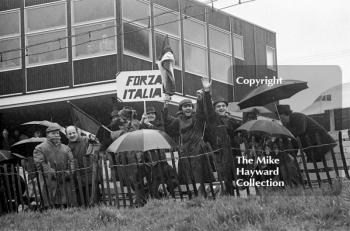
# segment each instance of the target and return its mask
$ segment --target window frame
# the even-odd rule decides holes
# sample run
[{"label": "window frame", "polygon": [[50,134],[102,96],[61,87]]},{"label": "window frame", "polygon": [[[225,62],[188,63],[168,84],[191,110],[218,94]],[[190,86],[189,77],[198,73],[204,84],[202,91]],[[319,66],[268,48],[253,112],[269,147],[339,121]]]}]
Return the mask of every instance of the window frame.
[{"label": "window frame", "polygon": [[184,41],[190,42],[200,46],[203,46],[207,48],[208,46],[207,35],[208,31],[207,33],[207,28],[206,23],[195,18],[189,16],[185,16],[183,17],[187,17],[182,20],[184,23],[184,21],[188,20],[186,21],[192,21],[196,23],[201,24],[204,28],[204,43],[202,43],[206,45],[199,44],[198,42],[186,39],[185,34],[186,34],[185,31],[185,26],[183,22],[183,36]]},{"label": "window frame", "polygon": [[[233,44],[232,42],[233,40],[231,36],[231,32],[215,26],[211,25],[209,25],[209,43],[208,43],[211,50],[214,50],[220,53],[222,53],[227,55],[232,56],[232,48]],[[211,29],[214,30],[227,34],[229,38],[229,53],[222,51],[212,47],[213,46],[210,46],[211,37],[210,35],[210,31]]]},{"label": "window frame", "polygon": [[[208,48],[198,44],[196,44],[192,42],[185,40],[184,39],[184,44],[183,46],[185,51],[185,46],[186,44],[202,49],[204,49],[206,57],[205,58],[206,70],[206,74],[204,74],[193,71],[188,70],[188,68],[186,68],[186,59],[185,57],[184,64],[185,64],[184,67],[185,72],[199,76],[204,77],[208,77],[209,75],[209,70],[208,65],[211,65],[208,62]],[[184,58],[186,53],[184,50]]]},{"label": "window frame", "polygon": [[92,24],[97,23],[103,21],[108,21],[113,19],[114,21],[116,18],[116,2],[117,1],[113,0],[113,15],[112,17],[108,17],[101,19],[95,19],[82,22],[75,22],[74,13],[75,7],[74,2],[82,1],[84,0],[71,0],[71,19],[72,29],[75,26],[85,25],[86,24]]},{"label": "window frame", "polygon": [[[154,30],[158,32],[161,32],[167,34],[172,37],[180,38],[181,41],[181,22],[180,13],[175,11],[159,5],[155,4],[153,4],[153,10],[154,12],[154,8],[158,8],[158,9],[166,11],[170,11],[169,14],[175,15],[178,19],[179,20],[175,22],[173,22],[178,24],[178,35],[168,33],[168,32],[163,31],[158,28],[156,24],[154,26]],[[154,20],[155,22],[155,19]]]},{"label": "window frame", "polygon": [[[233,57],[244,61],[245,60],[245,56],[244,41],[244,37],[241,35],[240,35],[233,33],[232,38],[233,54],[234,52]],[[234,46],[234,38],[237,38],[241,40],[242,41],[241,45],[242,43],[242,51],[243,57],[237,56],[236,57]]]},{"label": "window frame", "polygon": [[[68,62],[68,33],[67,29],[53,29],[51,30],[44,31],[28,34],[26,34],[25,38],[27,54],[26,57],[26,67],[28,68],[40,66],[55,64],[60,63]],[[61,48],[66,50],[66,57],[63,59],[58,59],[51,61],[40,62],[32,64],[29,63],[29,56],[32,55],[27,53],[29,53],[28,42],[28,36],[34,36],[52,33],[53,32],[58,32],[60,31],[64,31],[65,33],[65,38],[60,40],[66,40],[67,47]]]},{"label": "window frame", "polygon": [[[276,53],[276,49],[270,46],[266,45],[266,65],[267,69],[269,69],[275,71],[277,70],[276,65],[277,67]],[[273,63],[272,67],[271,65],[268,65],[268,58],[267,56],[269,48],[271,51],[272,49],[273,59]]]},{"label": "window frame", "polygon": [[[232,74],[234,73],[231,73],[232,82],[231,83],[227,81],[226,83],[226,81],[215,78],[215,77],[212,72],[213,72],[212,68],[210,67],[211,72],[210,74],[212,79],[218,82],[224,83],[232,86],[234,85],[233,75]],[[218,50],[210,49],[210,56],[212,52],[222,56],[225,56],[230,59],[230,66],[231,66],[233,67],[232,61],[233,63],[232,56],[233,55],[228,55],[228,54],[221,52],[216,51]]]},{"label": "window frame", "polygon": [[[26,68],[29,68],[54,64],[68,62],[69,51],[68,46],[69,48],[68,41],[68,19],[67,4],[67,0],[60,0],[62,1],[58,1],[47,3],[30,6],[25,6],[24,11],[25,40],[26,58]],[[67,46],[61,49],[65,49],[66,57],[63,59],[58,59],[51,61],[40,62],[32,64],[29,63],[29,58],[30,54],[28,54],[28,45],[29,47],[28,41],[28,37],[33,36],[41,35],[42,34],[46,34],[54,32],[58,32],[59,31],[64,31],[66,35],[59,40],[66,40],[66,42]],[[27,31],[28,25],[28,16],[27,9],[38,8],[42,8],[53,5],[59,5],[64,3],[65,7],[66,24],[62,26],[49,27],[49,28],[31,31]]]},{"label": "window frame", "polygon": [[[113,17],[108,17],[100,19],[95,19],[76,23],[74,19],[74,6],[75,8],[74,2],[83,1],[81,0],[72,0],[71,7],[71,18],[72,26],[71,24],[72,36],[72,61],[87,59],[95,57],[99,57],[117,54],[118,49],[117,32],[116,13],[116,3],[117,2],[113,1]],[[77,37],[75,33],[76,28],[80,28],[86,26],[94,26],[99,24],[108,23],[112,22],[112,20],[115,26],[114,29],[115,34],[114,38],[115,44],[115,49],[114,51],[106,52],[100,52],[92,54],[83,55],[77,56],[76,53],[76,37]]]},{"label": "window frame", "polygon": [[[72,57],[73,61],[85,59],[88,59],[94,57],[98,57],[112,55],[117,54],[117,27],[116,23],[114,19],[111,19],[113,20],[94,22],[95,23],[86,23],[72,26]],[[75,31],[78,27],[79,28],[87,26],[93,26],[105,23],[111,23],[109,22],[113,22],[115,26],[114,29],[115,34],[114,38],[115,44],[115,48],[113,51],[99,52],[91,54],[86,54],[77,56],[76,53],[76,46],[77,48],[76,41],[76,36]],[[100,41],[101,40],[96,40],[96,42]]]},{"label": "window frame", "polygon": [[14,9],[13,9],[2,11],[0,11],[0,14],[4,14],[11,13],[15,12],[18,13],[18,18],[19,32],[17,33],[4,35],[0,36],[0,42],[2,41],[14,39],[18,38],[19,40],[19,55],[18,59],[19,61],[19,65],[14,67],[10,67],[0,68],[0,72],[4,72],[14,70],[22,69],[22,53],[21,34],[22,25],[21,24],[21,18],[20,9],[18,8]]}]

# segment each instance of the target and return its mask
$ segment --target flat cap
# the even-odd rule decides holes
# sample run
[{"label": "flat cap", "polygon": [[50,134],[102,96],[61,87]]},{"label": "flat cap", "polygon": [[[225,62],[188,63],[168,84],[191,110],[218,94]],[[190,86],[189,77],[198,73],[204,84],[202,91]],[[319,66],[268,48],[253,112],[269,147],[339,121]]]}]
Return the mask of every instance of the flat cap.
[{"label": "flat cap", "polygon": [[56,125],[52,125],[50,126],[46,129],[46,133],[55,131],[59,131],[61,129],[60,126]]}]

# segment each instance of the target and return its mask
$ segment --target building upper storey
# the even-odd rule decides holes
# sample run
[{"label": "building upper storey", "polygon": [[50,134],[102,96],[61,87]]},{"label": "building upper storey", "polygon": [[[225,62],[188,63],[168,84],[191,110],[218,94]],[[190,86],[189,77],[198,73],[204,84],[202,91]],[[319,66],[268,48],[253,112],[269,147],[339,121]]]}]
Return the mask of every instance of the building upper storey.
[{"label": "building upper storey", "polygon": [[168,36],[175,58],[176,92],[183,95],[195,95],[195,90],[200,87],[200,78],[206,77],[214,80],[214,95],[221,95],[231,101],[242,97],[244,89],[234,89],[235,78],[242,75],[253,78],[257,76],[277,76],[276,53],[276,37],[275,33],[193,0],[57,0],[0,0],[0,96],[5,97],[21,94],[28,94],[55,89],[71,88],[114,81],[116,73],[122,71],[156,69],[164,38]]}]

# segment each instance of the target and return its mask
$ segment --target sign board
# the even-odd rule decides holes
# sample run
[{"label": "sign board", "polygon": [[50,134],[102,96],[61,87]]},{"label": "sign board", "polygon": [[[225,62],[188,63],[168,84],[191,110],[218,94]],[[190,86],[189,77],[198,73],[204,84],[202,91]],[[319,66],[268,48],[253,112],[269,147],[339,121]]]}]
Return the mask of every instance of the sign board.
[{"label": "sign board", "polygon": [[121,72],[116,76],[117,90],[118,98],[122,100],[122,102],[148,101],[164,100],[163,99],[162,79],[159,70],[146,70],[144,71],[129,71]]}]

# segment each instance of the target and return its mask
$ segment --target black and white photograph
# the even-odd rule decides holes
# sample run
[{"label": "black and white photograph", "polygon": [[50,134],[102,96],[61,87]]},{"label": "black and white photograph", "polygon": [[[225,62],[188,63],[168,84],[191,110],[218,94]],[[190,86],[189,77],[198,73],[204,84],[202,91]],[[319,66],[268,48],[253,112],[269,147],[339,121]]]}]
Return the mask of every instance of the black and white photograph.
[{"label": "black and white photograph", "polygon": [[346,0],[131,0],[0,0],[0,230],[145,230],[194,231],[247,230],[277,231],[298,230],[350,230],[350,2]]}]

